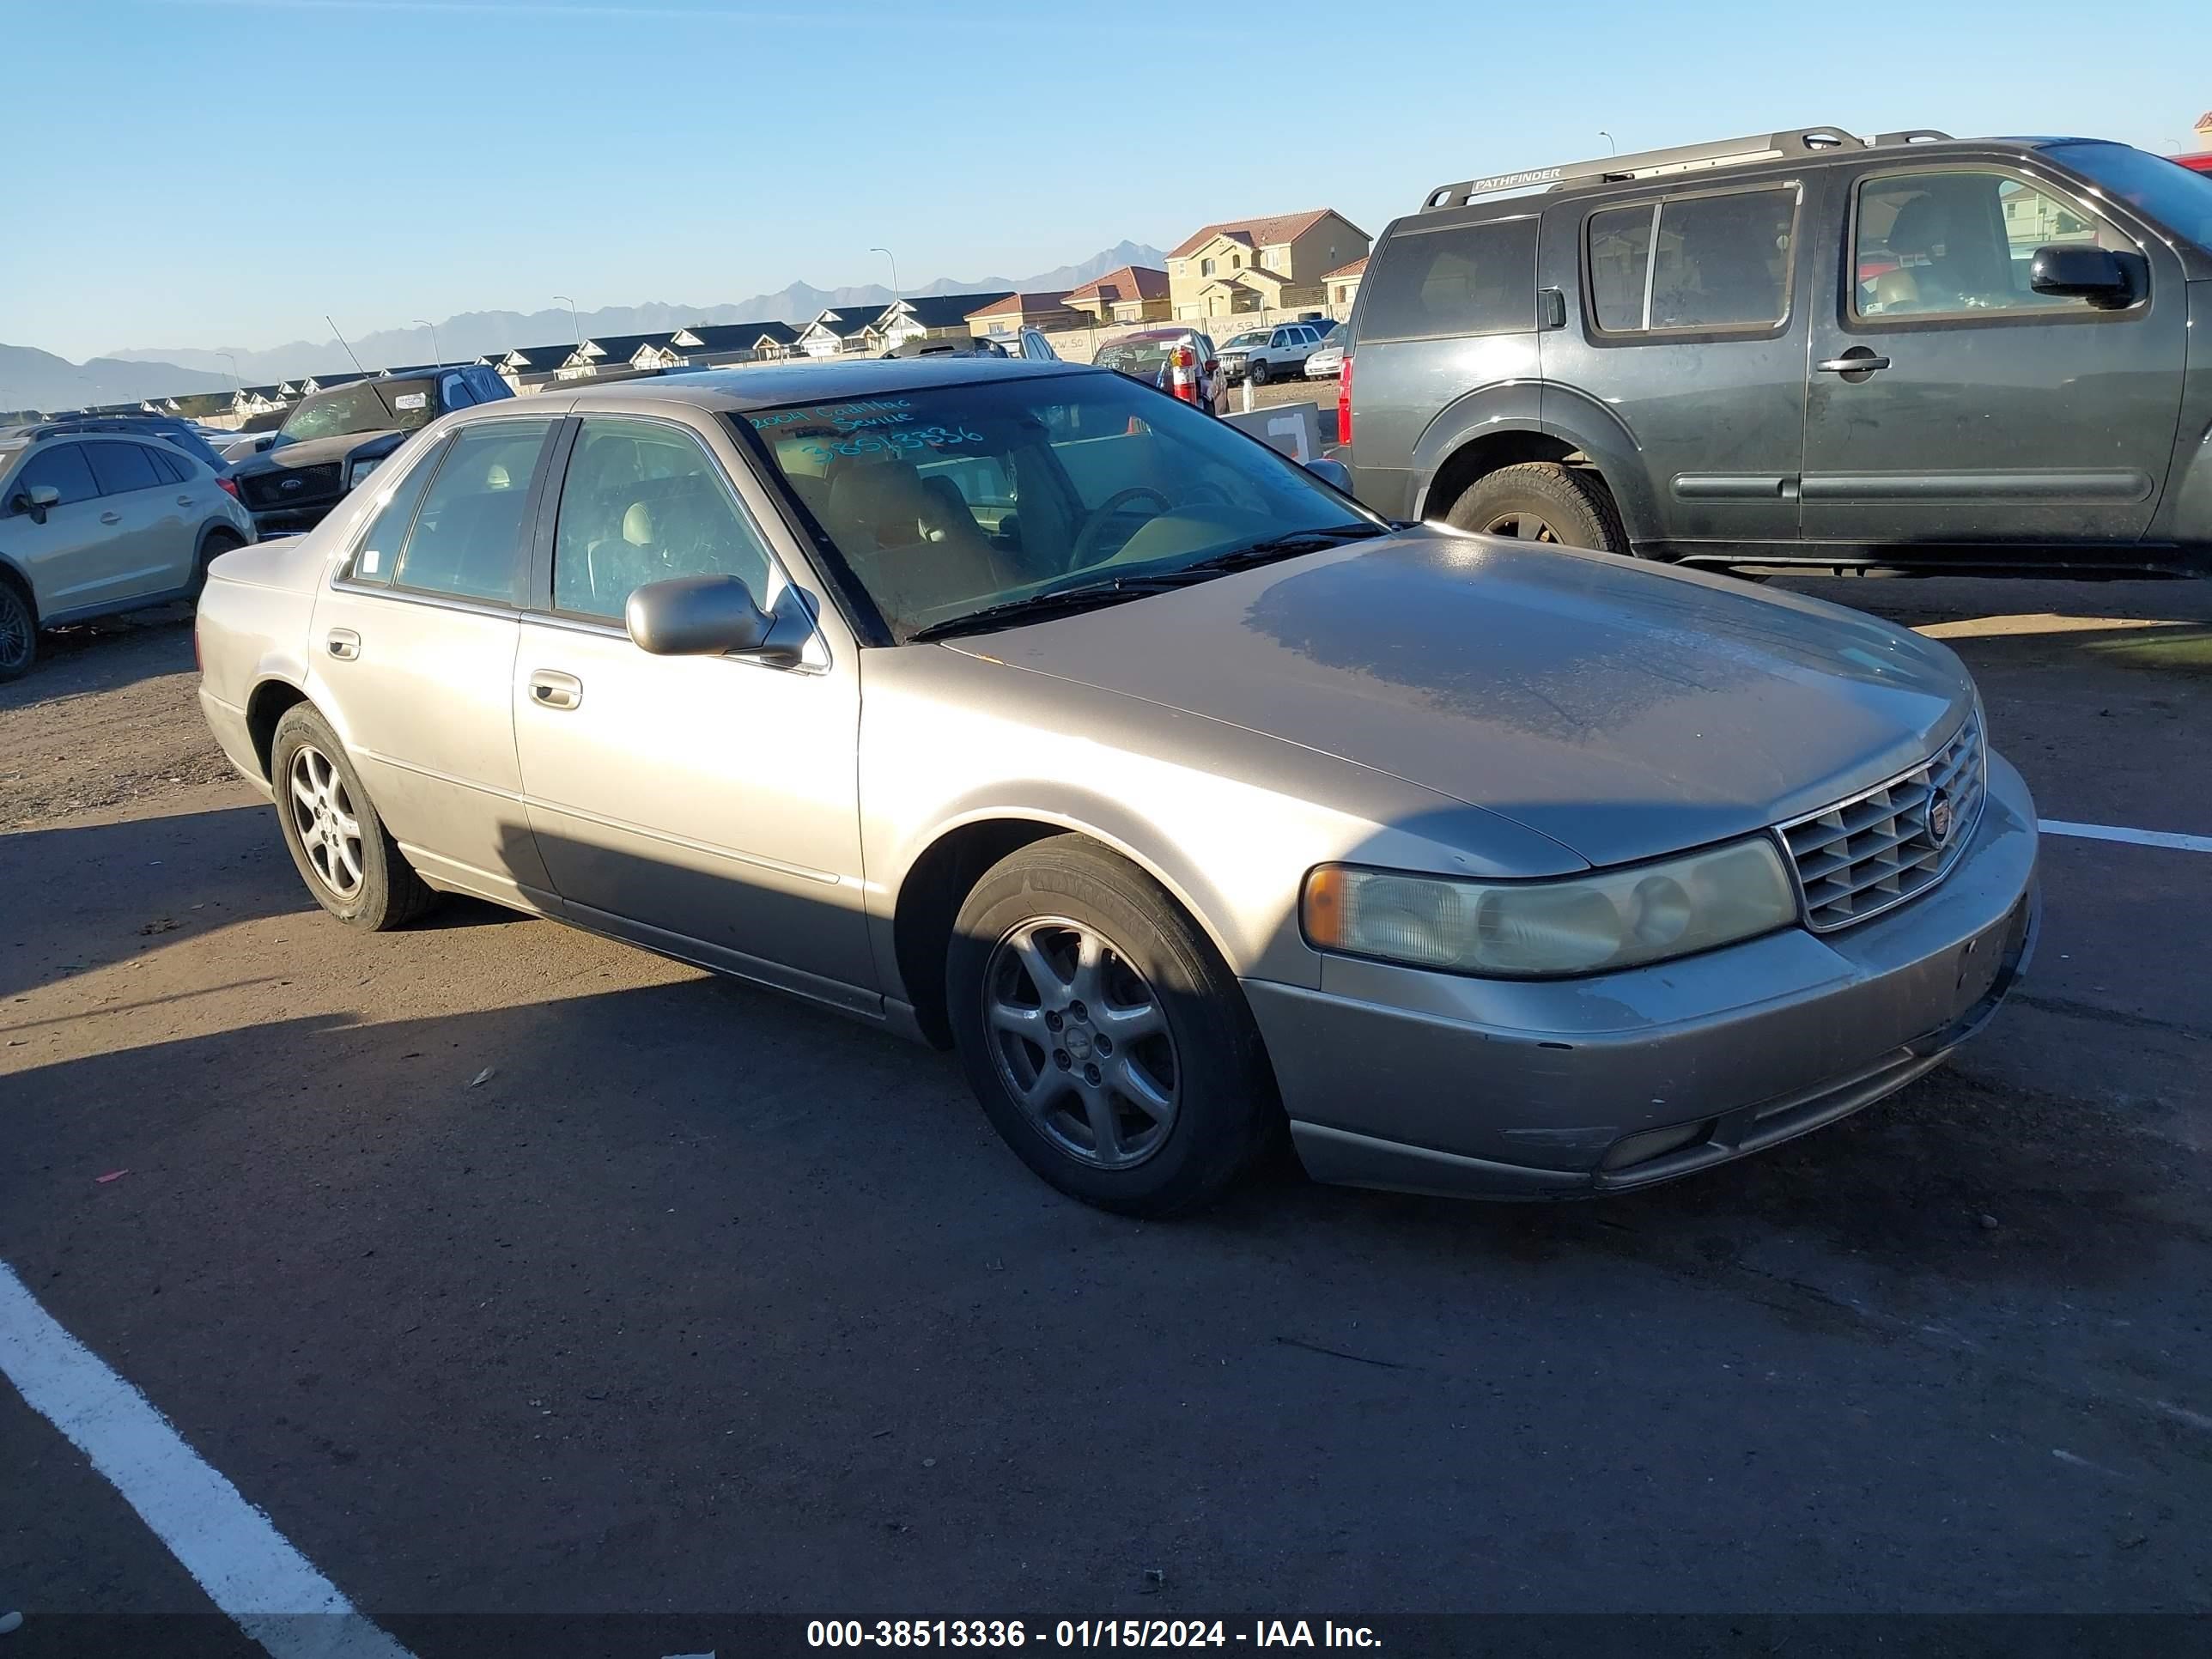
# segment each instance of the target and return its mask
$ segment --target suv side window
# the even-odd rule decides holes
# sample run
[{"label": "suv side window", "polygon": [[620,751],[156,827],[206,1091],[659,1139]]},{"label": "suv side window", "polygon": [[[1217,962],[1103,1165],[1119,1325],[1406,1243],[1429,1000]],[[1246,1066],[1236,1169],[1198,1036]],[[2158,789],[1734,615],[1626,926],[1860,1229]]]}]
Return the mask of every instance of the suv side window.
[{"label": "suv side window", "polygon": [[10,499],[39,485],[52,486],[60,493],[58,505],[64,506],[94,499],[101,492],[84,457],[85,445],[74,442],[47,447],[24,462],[7,489]]},{"label": "suv side window", "polygon": [[586,416],[562,486],[553,556],[553,604],[558,611],[620,623],[630,591],[645,583],[684,575],[731,574],[745,580],[757,603],[766,604],[771,564],[765,545],[732,495],[719,465],[696,437],[680,427],[658,421]]},{"label": "suv side window", "polygon": [[440,393],[443,410],[450,410],[473,406],[477,401],[472,390],[466,386],[461,375],[457,373],[445,375],[440,382]]},{"label": "suv side window", "polygon": [[1674,197],[1593,212],[1586,223],[1586,245],[1591,313],[1598,329],[1609,332],[1771,328],[1787,318],[1799,191],[1795,185]]},{"label": "suv side window", "polygon": [[2081,244],[2139,256],[2137,245],[2081,206],[2015,176],[1991,169],[1872,176],[1860,180],[1855,199],[1853,314],[1859,319],[1980,313],[2027,309],[2088,311],[2094,307],[2087,298],[2038,294],[2029,287],[2030,264],[2037,248],[2054,244]]},{"label": "suv side window", "polygon": [[155,470],[149,452],[143,446],[124,441],[93,442],[83,447],[102,495],[113,495],[158,487],[162,482]]},{"label": "suv side window", "polygon": [[516,602],[517,578],[532,480],[554,420],[545,419],[489,422],[466,428],[456,434],[422,500],[394,571],[394,586],[429,592],[511,605]]},{"label": "suv side window", "polygon": [[1368,342],[1529,331],[1535,326],[1536,219],[1527,217],[1430,230],[1416,230],[1391,238],[1379,252],[1365,278],[1362,339]]},{"label": "suv side window", "polygon": [[150,446],[144,446],[144,449],[155,466],[157,475],[163,482],[174,484],[185,483],[190,476],[190,470],[182,457]]}]

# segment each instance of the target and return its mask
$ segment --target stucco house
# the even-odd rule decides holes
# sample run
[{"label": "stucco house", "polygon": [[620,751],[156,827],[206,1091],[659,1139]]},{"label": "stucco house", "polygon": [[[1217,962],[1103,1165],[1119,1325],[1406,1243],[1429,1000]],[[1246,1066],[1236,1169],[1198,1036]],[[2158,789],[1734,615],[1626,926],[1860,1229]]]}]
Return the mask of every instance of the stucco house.
[{"label": "stucco house", "polygon": [[1364,255],[1358,259],[1324,273],[1322,279],[1325,290],[1323,304],[1340,317],[1348,313],[1368,264],[1368,256]]},{"label": "stucco house", "polygon": [[1126,265],[1103,274],[1065,295],[1066,306],[1084,313],[1092,323],[1133,324],[1169,319],[1171,303],[1168,271],[1156,268]]},{"label": "stucco house", "polygon": [[1025,327],[1048,331],[1083,326],[1090,319],[1067,306],[1066,290],[1011,295],[994,298],[966,313],[965,329],[977,337],[1015,335]]},{"label": "stucco house", "polygon": [[1323,210],[1211,224],[1194,234],[1169,254],[1168,269],[1171,314],[1176,320],[1195,320],[1237,313],[1321,305],[1324,292],[1323,274],[1368,252],[1371,238],[1334,210]]}]

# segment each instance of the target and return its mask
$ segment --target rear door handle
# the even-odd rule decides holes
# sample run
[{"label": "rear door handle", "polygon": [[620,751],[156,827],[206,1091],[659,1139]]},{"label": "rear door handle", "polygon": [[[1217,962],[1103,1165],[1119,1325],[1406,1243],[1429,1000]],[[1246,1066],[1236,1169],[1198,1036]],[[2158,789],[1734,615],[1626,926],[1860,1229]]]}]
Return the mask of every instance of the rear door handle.
[{"label": "rear door handle", "polygon": [[189,495],[180,495],[176,499],[178,506],[189,507],[194,504],[194,498]]},{"label": "rear door handle", "polygon": [[121,514],[113,511],[109,511],[100,514],[100,522],[104,525],[112,526],[118,524],[121,521]]},{"label": "rear door handle", "polygon": [[536,671],[532,673],[528,682],[532,702],[538,707],[558,710],[570,710],[578,707],[581,702],[582,687],[580,680],[573,676],[552,671]]},{"label": "rear door handle", "polygon": [[353,630],[345,629],[333,629],[327,636],[327,647],[331,656],[343,660],[356,660],[360,655],[361,641],[358,634]]},{"label": "rear door handle", "polygon": [[1838,357],[1817,362],[1814,366],[1818,371],[1842,374],[1864,374],[1887,368],[1892,364],[1889,357],[1875,354],[1871,349],[1864,347],[1855,347]]}]

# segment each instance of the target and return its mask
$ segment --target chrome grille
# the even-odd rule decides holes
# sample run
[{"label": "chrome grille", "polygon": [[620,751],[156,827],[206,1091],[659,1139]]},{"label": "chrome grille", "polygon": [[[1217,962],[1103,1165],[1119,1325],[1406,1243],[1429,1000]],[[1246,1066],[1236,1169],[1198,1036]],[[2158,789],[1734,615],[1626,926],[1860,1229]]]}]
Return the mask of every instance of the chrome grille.
[{"label": "chrome grille", "polygon": [[[1810,929],[1823,932],[1845,927],[1901,903],[1942,879],[1970,842],[1984,805],[1984,743],[1978,711],[1933,757],[1905,774],[1828,809],[1782,827]],[[1939,838],[1929,821],[1939,800],[1949,805],[1950,831]]]}]

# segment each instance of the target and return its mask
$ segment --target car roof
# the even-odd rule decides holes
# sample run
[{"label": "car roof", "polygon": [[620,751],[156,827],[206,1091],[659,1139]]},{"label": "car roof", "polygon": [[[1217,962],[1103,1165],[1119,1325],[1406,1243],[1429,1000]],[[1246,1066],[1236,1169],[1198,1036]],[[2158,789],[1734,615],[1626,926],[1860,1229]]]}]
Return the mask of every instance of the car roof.
[{"label": "car roof", "polygon": [[[904,359],[866,358],[744,367],[628,381],[599,388],[586,381],[541,392],[541,398],[572,396],[594,405],[649,407],[673,404],[720,412],[743,412],[793,404],[848,400],[1023,377],[1036,378],[1095,372],[1085,365],[1006,358],[939,355]],[[520,410],[506,402],[479,406],[487,412],[510,417],[527,410],[532,400],[524,400]]]}]

